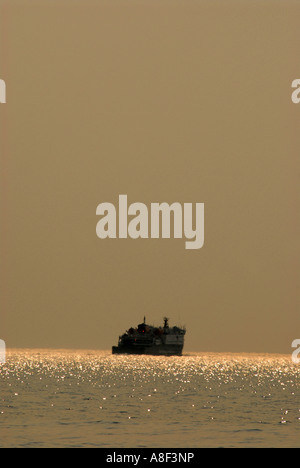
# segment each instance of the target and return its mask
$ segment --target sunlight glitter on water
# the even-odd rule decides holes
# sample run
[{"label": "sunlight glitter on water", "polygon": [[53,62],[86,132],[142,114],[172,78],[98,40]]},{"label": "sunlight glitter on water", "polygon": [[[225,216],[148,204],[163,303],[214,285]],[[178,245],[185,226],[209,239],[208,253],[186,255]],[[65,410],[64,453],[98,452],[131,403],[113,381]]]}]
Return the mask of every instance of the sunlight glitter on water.
[{"label": "sunlight glitter on water", "polygon": [[0,367],[0,413],[1,447],[164,447],[168,448],[185,447],[300,447],[300,366],[293,364],[289,356],[217,354],[189,353],[182,357],[114,356],[105,351],[65,351],[19,350],[8,352],[7,363]]}]

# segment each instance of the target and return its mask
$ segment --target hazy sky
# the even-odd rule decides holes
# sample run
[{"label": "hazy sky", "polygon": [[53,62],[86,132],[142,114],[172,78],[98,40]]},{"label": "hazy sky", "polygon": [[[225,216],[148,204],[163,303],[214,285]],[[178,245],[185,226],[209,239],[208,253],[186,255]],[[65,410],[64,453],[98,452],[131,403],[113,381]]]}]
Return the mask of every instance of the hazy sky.
[{"label": "hazy sky", "polygon": [[[0,337],[11,347],[108,348],[117,343],[119,334],[147,317],[147,322],[160,324],[166,314],[173,323],[187,326],[186,350],[202,351],[291,352],[291,342],[300,336],[300,266],[299,243],[300,106],[291,103],[291,82],[300,76],[299,52],[300,34],[299,22],[300,6],[298,1],[141,0],[137,1],[43,0],[28,1],[0,0],[0,77],[7,83],[7,104],[0,106],[1,310]],[[180,202],[205,203],[205,246],[200,250],[185,250],[183,240],[99,240],[96,235],[96,208],[101,201],[117,204],[119,194],[127,194],[129,203]]]}]

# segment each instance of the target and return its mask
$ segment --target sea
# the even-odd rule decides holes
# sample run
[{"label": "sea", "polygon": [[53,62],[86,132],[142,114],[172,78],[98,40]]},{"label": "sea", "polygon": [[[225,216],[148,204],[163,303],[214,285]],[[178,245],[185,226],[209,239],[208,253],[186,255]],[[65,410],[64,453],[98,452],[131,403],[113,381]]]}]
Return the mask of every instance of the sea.
[{"label": "sea", "polygon": [[44,350],[27,350],[8,350],[6,364],[0,366],[0,448],[231,448],[300,448],[300,366],[292,362],[291,356],[247,354],[187,353],[180,357],[113,355],[108,351]]}]

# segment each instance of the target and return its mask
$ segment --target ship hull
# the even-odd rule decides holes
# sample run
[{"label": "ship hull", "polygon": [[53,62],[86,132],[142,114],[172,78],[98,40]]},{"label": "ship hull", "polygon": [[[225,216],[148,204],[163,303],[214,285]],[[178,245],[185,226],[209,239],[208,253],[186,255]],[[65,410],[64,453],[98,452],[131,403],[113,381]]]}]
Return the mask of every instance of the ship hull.
[{"label": "ship hull", "polygon": [[122,354],[139,355],[174,356],[182,356],[183,349],[183,345],[166,345],[168,346],[160,345],[147,346],[139,345],[141,346],[135,345],[137,346],[115,346],[111,349],[113,354]]}]

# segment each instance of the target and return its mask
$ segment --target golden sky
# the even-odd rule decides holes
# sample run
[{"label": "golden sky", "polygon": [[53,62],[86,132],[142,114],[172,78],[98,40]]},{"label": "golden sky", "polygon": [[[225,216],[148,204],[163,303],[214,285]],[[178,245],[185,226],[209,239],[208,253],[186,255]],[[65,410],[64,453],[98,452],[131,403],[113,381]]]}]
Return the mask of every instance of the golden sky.
[{"label": "golden sky", "polygon": [[[300,76],[299,52],[300,34],[299,22],[300,6],[299,1],[207,0],[116,0],[32,1],[0,0],[0,76],[7,84],[7,104],[0,107],[1,309],[1,337],[11,347],[110,348],[122,332],[146,318],[149,323],[161,324],[163,316],[168,315],[173,323],[187,326],[186,351],[291,352],[291,342],[300,335],[299,175],[300,171],[300,107],[291,102],[291,82]],[[96,207],[103,202],[118,203],[119,194],[127,194],[129,202],[205,203],[205,246],[199,250],[185,250],[183,240],[120,239],[100,240],[96,235]]]}]

